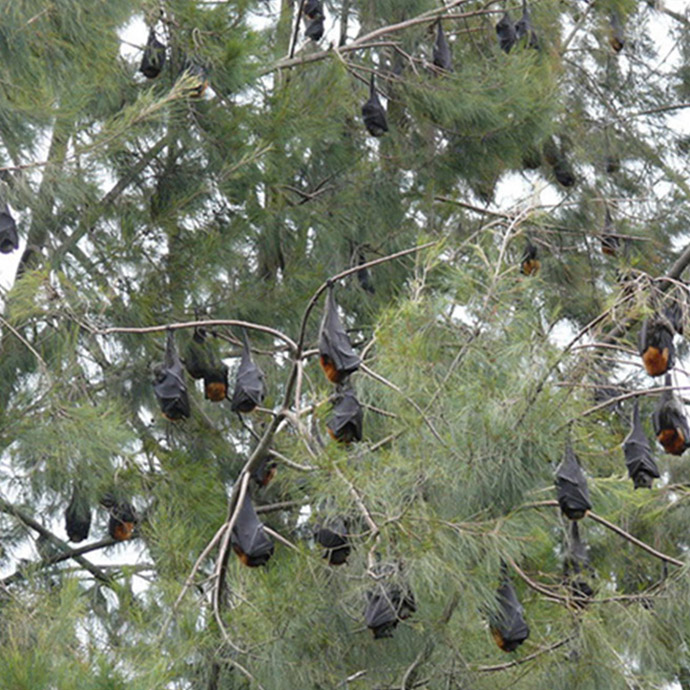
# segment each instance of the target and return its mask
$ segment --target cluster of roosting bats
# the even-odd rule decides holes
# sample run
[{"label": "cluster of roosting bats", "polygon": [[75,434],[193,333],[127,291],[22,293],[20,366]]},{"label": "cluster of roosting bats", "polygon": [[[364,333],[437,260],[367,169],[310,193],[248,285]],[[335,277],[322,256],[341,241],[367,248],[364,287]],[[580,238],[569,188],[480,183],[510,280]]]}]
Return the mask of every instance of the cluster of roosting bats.
[{"label": "cluster of roosting bats", "polygon": [[[576,179],[572,166],[568,160],[562,146],[549,137],[543,145],[542,150],[529,150],[522,159],[526,169],[537,169],[544,162],[549,165],[557,182],[565,187],[574,186]],[[495,27],[500,48],[507,53],[521,40],[529,47],[540,50],[540,42],[525,0],[523,0],[522,17],[514,22],[507,10]],[[389,131],[385,108],[381,102],[372,72],[369,87],[369,97],[363,105],[361,111],[363,122],[368,133],[377,138]],[[155,27],[151,26],[140,64],[139,71],[149,79],[158,78],[166,63],[167,46],[157,38]],[[306,22],[305,35],[313,41],[319,41],[323,37],[325,16],[321,0],[304,0],[300,8]],[[451,51],[439,18],[436,22],[436,35],[432,53],[432,62],[435,68],[445,73],[453,70]],[[9,253],[17,249],[19,245],[16,225],[6,204],[0,214],[0,253]],[[179,74],[185,73],[198,78],[199,84],[190,92],[191,97],[201,97],[208,86],[208,70],[201,60],[195,57],[184,56]],[[623,27],[619,16],[614,10],[609,17],[609,42],[614,51],[621,52],[625,42]],[[619,245],[619,238],[614,231],[610,212],[607,206],[605,224],[601,239],[603,252],[614,255]],[[612,158],[607,165],[607,172],[616,172],[619,163]]]},{"label": "cluster of roosting bats", "polygon": [[[185,372],[203,382],[206,399],[212,402],[230,401],[231,409],[238,413],[251,413],[265,398],[264,374],[252,358],[247,333],[243,330],[243,349],[232,396],[229,396],[228,367],[221,361],[208,341],[205,329],[196,327],[188,345],[183,363],[175,347],[173,329],[167,332],[164,362],[155,368],[154,392],[163,416],[176,422],[190,416]],[[674,302],[645,319],[639,332],[639,350],[647,374],[656,377],[665,375],[667,387],[656,406],[652,418],[657,439],[666,452],[680,456],[690,444],[690,432],[682,403],[672,394],[669,370],[675,361],[674,333],[683,334],[684,302]],[[319,331],[319,362],[328,380],[335,385],[332,414],[327,423],[329,433],[336,441],[346,444],[361,440],[363,412],[349,379],[361,364],[340,318],[331,283]],[[586,477],[576,454],[568,441],[563,459],[554,474],[559,506],[571,523],[568,547],[564,565],[566,581],[574,596],[576,605],[584,606],[593,591],[583,574],[590,567],[586,546],[580,537],[577,523],[592,507]],[[375,566],[381,581],[368,593],[364,620],[376,638],[391,636],[396,625],[416,611],[416,601],[402,574],[400,563],[385,563]],[[529,628],[506,566],[502,564],[496,609],[489,614],[490,629],[499,647],[508,652],[514,651],[529,635]],[[252,567],[265,565],[274,553],[274,544],[266,533],[247,491],[239,508],[231,536],[231,545],[243,564]],[[635,488],[652,488],[653,479],[660,476],[640,420],[639,405],[635,399],[632,416],[632,429],[623,444],[626,465]],[[337,566],[346,563],[352,548],[348,518],[336,515],[317,525],[314,535],[330,565]],[[130,538],[138,520],[130,503],[106,496],[100,503],[110,511],[109,534],[119,542]],[[91,517],[90,505],[76,486],[65,515],[68,535],[71,541],[81,541],[88,536]],[[251,476],[258,486],[266,486],[274,475],[276,467],[266,459]]]},{"label": "cluster of roosting bats", "polygon": [[[243,330],[243,350],[232,394],[229,398],[228,368],[216,355],[204,328],[196,328],[188,345],[183,364],[176,350],[172,329],[167,334],[164,362],[155,369],[154,392],[164,417],[175,422],[191,415],[184,370],[194,379],[203,381],[205,398],[213,403],[229,400],[234,413],[251,413],[265,398],[264,374],[253,360],[247,335]],[[673,395],[669,373],[674,361],[674,333],[682,334],[684,310],[677,302],[661,310],[644,320],[639,336],[639,350],[646,372],[653,377],[665,375],[666,387],[652,415],[655,436],[666,452],[680,456],[690,444],[690,431],[682,403]],[[327,378],[335,387],[333,411],[326,427],[333,440],[346,444],[362,440],[363,410],[348,379],[361,363],[341,322],[331,284],[319,333],[319,361]],[[585,475],[570,442],[555,477],[559,507],[572,524],[564,571],[571,589],[581,603],[594,592],[582,574],[589,564],[586,546],[579,536],[578,523],[592,507]],[[377,564],[376,568],[381,580],[368,594],[364,620],[376,638],[389,637],[398,623],[416,611],[416,599],[402,577],[400,563]],[[529,629],[505,563],[502,567],[496,607],[489,615],[489,627],[500,649],[512,652],[529,636]],[[274,546],[259,520],[248,491],[238,510],[231,538],[232,547],[243,564],[252,567],[265,565],[274,553]],[[652,488],[653,479],[660,475],[640,421],[638,400],[634,402],[631,431],[623,443],[626,466],[636,488]],[[351,551],[348,520],[338,515],[317,525],[314,536],[331,566],[346,564]],[[514,23],[507,11],[495,27],[500,48],[508,54],[521,38],[530,48],[539,49],[540,44],[525,1],[520,20]],[[109,512],[108,532],[115,541],[131,539],[139,519],[131,503],[107,494],[100,502]],[[70,540],[77,543],[88,537],[91,521],[91,505],[77,483],[65,515],[67,533]],[[363,124],[372,136],[379,137],[388,131],[386,115],[371,75],[369,98],[362,107]],[[151,27],[139,70],[149,79],[157,78],[165,65],[166,48]],[[559,183],[569,188],[576,181],[569,162],[553,140],[548,140],[542,153]],[[304,35],[316,42],[324,33],[324,12],[321,0],[307,0],[300,6],[307,23]],[[19,247],[15,222],[6,205],[0,213],[0,252],[7,253]],[[437,21],[432,63],[440,70],[452,71],[451,53],[441,22]],[[615,254],[620,244],[607,206],[601,241],[603,253]],[[520,267],[524,275],[536,274],[540,266],[537,248],[528,239]],[[207,84],[207,70],[197,61],[186,58],[183,69],[201,78],[195,95],[201,96]],[[623,30],[617,14],[610,18],[610,44],[617,53],[624,45]],[[252,477],[259,486],[266,486],[274,475],[276,466],[266,459]]]}]

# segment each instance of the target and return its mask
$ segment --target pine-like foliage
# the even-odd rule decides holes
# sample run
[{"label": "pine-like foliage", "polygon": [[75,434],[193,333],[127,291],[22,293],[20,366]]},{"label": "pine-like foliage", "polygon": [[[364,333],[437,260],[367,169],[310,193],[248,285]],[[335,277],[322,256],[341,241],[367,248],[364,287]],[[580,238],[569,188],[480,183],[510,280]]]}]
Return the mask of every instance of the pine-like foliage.
[{"label": "pine-like foliage", "polygon": [[[629,0],[576,3],[536,0],[527,7],[531,31],[502,51],[494,28],[506,11],[524,25],[523,7],[464,0],[227,0],[6,0],[0,23],[0,208],[7,204],[19,230],[20,248],[0,261],[0,685],[9,690],[412,690],[690,688],[689,461],[653,448],[661,476],[652,489],[634,490],[621,451],[636,396],[647,434],[661,382],[646,375],[636,348],[640,322],[655,312],[680,327],[687,301],[683,274],[690,260],[689,134],[678,126],[690,92],[690,22],[681,14]],[[185,364],[214,362],[231,399],[246,332],[267,395],[250,414],[233,414],[230,400],[208,401],[201,380],[183,374],[191,416],[174,422],[163,417],[152,386],[172,327],[175,350]],[[319,367],[320,325],[329,288],[361,367],[334,384]],[[553,476],[569,443],[582,464],[594,508],[577,523],[582,544],[573,549],[571,522],[559,512]],[[497,590],[508,578],[515,588],[530,635],[510,656],[496,647],[488,622],[501,620]],[[247,568],[236,555],[239,509],[248,493],[260,521],[266,566]],[[327,434],[334,403],[351,388],[364,411],[361,441],[339,442]],[[344,564],[331,565],[313,534],[319,526],[338,524],[350,547]],[[373,73],[389,131],[370,137],[361,118]],[[64,514],[76,491],[90,534],[78,545],[67,543]],[[139,72],[150,28],[167,52],[159,75]],[[434,67],[433,52],[439,18],[452,56],[452,71]],[[398,613],[382,630],[373,626],[372,600]],[[541,267],[521,274],[521,258],[528,240]],[[325,36],[317,42],[304,35],[312,18],[324,18]],[[676,334],[676,386],[688,350]],[[113,539],[113,520],[128,527]]]}]

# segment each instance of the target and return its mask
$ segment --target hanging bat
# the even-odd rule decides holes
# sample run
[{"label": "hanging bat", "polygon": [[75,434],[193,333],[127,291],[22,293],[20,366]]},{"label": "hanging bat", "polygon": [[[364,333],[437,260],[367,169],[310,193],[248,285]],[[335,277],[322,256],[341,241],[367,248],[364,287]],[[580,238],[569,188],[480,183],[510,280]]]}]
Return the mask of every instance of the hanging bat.
[{"label": "hanging bat", "polygon": [[261,487],[266,487],[273,479],[277,471],[277,463],[269,459],[269,456],[266,456],[255,470],[251,474],[252,479]]},{"label": "hanging bat", "polygon": [[375,137],[381,137],[388,129],[385,111],[379,99],[375,86],[375,78],[372,72],[370,83],[370,93],[369,98],[362,107],[362,115],[365,126],[369,133]]},{"label": "hanging bat", "polygon": [[360,359],[353,349],[348,336],[339,318],[332,285],[328,293],[324,316],[321,323],[319,335],[319,347],[320,363],[328,379],[333,383],[342,383],[348,376],[359,368]]},{"label": "hanging bat", "polygon": [[674,365],[675,350],[673,342],[673,324],[664,316],[656,313],[644,320],[638,338],[638,350],[648,375],[655,377],[665,374]]},{"label": "hanging bat", "polygon": [[587,546],[580,538],[578,522],[572,521],[570,525],[570,537],[567,544],[564,562],[564,575],[566,583],[575,599],[573,603],[582,609],[588,603],[588,599],[594,594],[594,590],[582,576],[587,571],[591,571]]},{"label": "hanging bat", "polygon": [[521,260],[521,273],[527,276],[535,274],[539,271],[541,264],[538,258],[538,250],[536,246],[532,244],[529,238],[527,238],[526,245]]},{"label": "hanging bat", "polygon": [[622,50],[625,44],[625,38],[624,29],[619,15],[617,11],[613,10],[610,14],[609,19],[609,44],[616,54]]},{"label": "hanging bat", "polygon": [[242,563],[249,567],[258,567],[266,564],[274,552],[274,544],[266,534],[263,526],[256,513],[248,493],[247,493],[241,506],[231,535],[231,545]]},{"label": "hanging bat", "polygon": [[128,501],[115,501],[110,508],[110,513],[108,525],[108,532],[111,537],[118,541],[123,541],[131,539],[137,519],[133,506]]},{"label": "hanging bat", "polygon": [[563,513],[571,520],[580,520],[592,506],[587,485],[587,481],[578,459],[569,442],[565,450],[565,456],[556,471],[555,480],[557,491],[557,499]]},{"label": "hanging bat", "polygon": [[197,327],[187,348],[185,358],[185,367],[188,373],[195,379],[204,379],[205,398],[214,402],[220,402],[226,399],[228,390],[228,367],[220,360],[216,356],[210,344],[206,340],[206,331],[202,327]]},{"label": "hanging bat", "polygon": [[630,477],[634,483],[634,488],[652,488],[654,478],[659,478],[660,474],[656,462],[651,453],[651,448],[640,421],[639,410],[639,401],[635,399],[630,431],[623,443],[625,461]]},{"label": "hanging bat", "polygon": [[615,229],[609,208],[606,205],[605,212],[605,219],[603,231],[601,235],[601,248],[603,253],[608,255],[615,256],[620,245],[620,240],[618,236],[615,232]]},{"label": "hanging bat", "polygon": [[362,429],[363,413],[362,408],[353,390],[348,389],[338,394],[335,405],[334,404],[332,415],[327,424],[328,431],[330,435],[334,440],[348,444],[354,441],[360,441],[362,437]]},{"label": "hanging bat", "polygon": [[570,187],[574,185],[576,180],[572,167],[561,149],[552,138],[548,138],[544,144],[542,150],[544,159],[551,168],[554,175],[558,183],[565,187]]},{"label": "hanging bat", "polygon": [[509,53],[517,40],[515,25],[507,10],[495,27],[499,43],[500,49],[507,53]]},{"label": "hanging bat", "polygon": [[[684,407],[680,400],[674,396],[672,389],[663,392],[652,416],[654,430],[658,441],[667,453],[680,456],[690,445],[690,433]],[[666,374],[665,386],[670,388],[672,384],[670,374]]]},{"label": "hanging bat", "polygon": [[307,26],[305,32],[305,36],[315,42],[317,42],[323,37],[324,31],[324,16],[318,16],[311,20]]},{"label": "hanging bat", "polygon": [[208,355],[206,347],[206,339],[207,333],[205,329],[201,327],[195,327],[192,338],[187,347],[185,354],[185,367],[187,371],[193,379],[198,380],[203,379],[207,372],[208,364]]},{"label": "hanging bat", "polygon": [[154,392],[158,400],[163,414],[168,420],[175,421],[189,417],[190,411],[182,364],[175,348],[173,330],[167,330],[165,363],[157,366],[155,370]]},{"label": "hanging bat", "polygon": [[437,33],[433,49],[433,64],[441,69],[448,71],[452,71],[452,61],[450,49],[443,30],[441,21],[438,19],[437,26]]},{"label": "hanging bat", "polygon": [[231,409],[235,412],[250,413],[264,400],[265,394],[264,375],[261,369],[252,360],[249,341],[246,332],[243,328],[243,348],[241,361],[237,373],[235,387],[231,404]]},{"label": "hanging bat", "polygon": [[[367,267],[357,270],[357,280],[364,291],[372,295],[375,294],[375,288],[371,279],[371,275]],[[359,252],[358,255],[358,264],[361,265],[366,263],[366,259],[363,253]]]},{"label": "hanging bat", "polygon": [[15,221],[10,212],[9,208],[6,204],[0,214],[0,253],[8,254],[16,250],[19,245],[19,240]]},{"label": "hanging bat", "polygon": [[365,620],[367,627],[371,629],[375,640],[393,636],[393,631],[398,624],[400,620],[404,620],[417,610],[415,598],[407,586],[404,591],[400,586],[391,583],[385,584],[379,583],[374,590],[367,592],[367,604],[365,612]]},{"label": "hanging bat", "polygon": [[76,483],[73,488],[72,496],[69,504],[65,512],[65,521],[66,531],[69,541],[77,543],[82,541],[88,537],[91,523],[91,509],[88,498]]},{"label": "hanging bat", "polygon": [[322,4],[320,0],[307,0],[303,7],[303,11],[304,15],[310,19],[314,19],[324,14]]},{"label": "hanging bat", "polygon": [[496,593],[498,608],[497,612],[492,612],[489,623],[491,632],[499,648],[506,652],[513,652],[529,637],[529,628],[523,616],[523,608],[519,601],[514,587],[508,575],[504,572],[501,584]]},{"label": "hanging bat", "polygon": [[145,77],[152,79],[157,77],[162,70],[165,63],[166,55],[166,46],[158,40],[153,27],[151,27],[149,33],[148,39],[143,54],[139,72],[143,73]]},{"label": "hanging bat", "polygon": [[329,565],[341,565],[345,563],[351,551],[351,547],[348,538],[348,528],[347,523],[342,517],[335,517],[318,526],[315,533],[316,540],[325,550],[322,558],[328,558]]},{"label": "hanging bat", "polygon": [[523,13],[521,17],[515,24],[515,32],[517,41],[524,37],[527,37],[527,44],[530,48],[539,49],[539,41],[533,25],[527,5],[526,0],[523,0]]}]

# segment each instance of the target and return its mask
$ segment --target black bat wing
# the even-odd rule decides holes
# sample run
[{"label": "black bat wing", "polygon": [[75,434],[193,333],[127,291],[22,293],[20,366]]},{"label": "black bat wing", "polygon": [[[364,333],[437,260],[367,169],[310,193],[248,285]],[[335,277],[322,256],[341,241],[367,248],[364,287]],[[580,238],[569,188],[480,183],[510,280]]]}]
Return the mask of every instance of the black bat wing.
[{"label": "black bat wing", "polygon": [[434,45],[433,54],[433,64],[442,69],[449,71],[452,69],[452,61],[450,49],[443,30],[440,20],[438,23],[436,40]]},{"label": "black bat wing", "polygon": [[162,70],[165,63],[166,55],[166,46],[156,38],[155,31],[151,28],[140,66],[140,70],[146,77],[151,79],[157,77]]},{"label": "black bat wing", "polygon": [[495,29],[498,37],[500,49],[508,54],[517,41],[517,37],[514,23],[508,12],[506,12],[496,25]]},{"label": "black bat wing", "polygon": [[0,253],[8,254],[17,249],[19,245],[18,235],[15,221],[11,215],[7,206],[5,206],[4,210],[0,212]]},{"label": "black bat wing", "polygon": [[651,447],[642,427],[639,414],[639,403],[636,399],[634,406],[631,431],[623,442],[623,447],[626,465],[630,476],[633,480],[636,488],[643,486],[651,487],[651,478],[659,478],[660,476],[656,462],[651,453]]},{"label": "black bat wing", "polygon": [[231,404],[232,411],[239,411],[246,410],[247,406],[255,407],[263,402],[265,396],[264,375],[261,369],[253,362],[249,350],[245,348],[237,375],[235,387]]},{"label": "black bat wing", "polygon": [[562,509],[567,514],[571,512],[583,512],[592,508],[586,478],[571,446],[566,447],[565,457],[557,469],[556,474],[557,497]]},{"label": "black bat wing", "polygon": [[328,297],[326,311],[320,329],[319,350],[321,355],[329,358],[333,363],[337,371],[346,375],[358,370],[361,360],[352,347],[350,340],[339,318],[333,293],[331,288]]},{"label": "black bat wing", "polygon": [[340,437],[349,425],[351,435],[351,440],[360,441],[362,437],[362,430],[363,412],[361,406],[352,390],[347,390],[342,394],[334,407],[332,416],[328,423],[328,427],[336,438]]},{"label": "black bat wing", "polygon": [[248,494],[246,494],[231,535],[231,542],[239,547],[255,565],[264,565],[274,552],[274,544],[266,534],[263,525],[258,517]]},{"label": "black bat wing", "polygon": [[516,591],[510,579],[506,578],[497,591],[497,598],[499,606],[498,612],[494,614],[491,625],[499,630],[505,644],[504,649],[510,651],[529,637],[529,628],[523,616],[523,608],[518,600]]},{"label": "black bat wing", "polygon": [[324,33],[324,20],[323,16],[318,16],[310,21],[305,31],[305,35],[309,38],[314,41],[319,41],[322,37]]},{"label": "black bat wing", "polygon": [[392,636],[392,630],[397,626],[399,619],[397,613],[400,603],[400,592],[398,588],[389,586],[385,587],[380,585],[377,589],[368,594],[368,601],[365,613],[365,620],[367,627],[373,630],[375,639]]},{"label": "black bat wing", "polygon": [[76,487],[75,487],[69,504],[65,512],[65,520],[66,530],[69,540],[76,543],[82,541],[88,537],[92,518],[91,507],[88,498]]}]

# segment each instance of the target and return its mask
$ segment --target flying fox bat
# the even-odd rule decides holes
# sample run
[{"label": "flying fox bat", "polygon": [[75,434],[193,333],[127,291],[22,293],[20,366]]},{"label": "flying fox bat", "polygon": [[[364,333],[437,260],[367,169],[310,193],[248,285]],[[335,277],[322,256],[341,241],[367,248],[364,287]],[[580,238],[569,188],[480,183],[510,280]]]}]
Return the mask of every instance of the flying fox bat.
[{"label": "flying fox bat", "polygon": [[255,567],[267,564],[274,551],[274,544],[266,534],[263,526],[256,513],[248,493],[246,493],[231,534],[231,544],[242,563],[250,567]]},{"label": "flying fox bat", "polygon": [[329,433],[334,440],[348,444],[354,441],[360,441],[362,437],[362,427],[363,413],[362,408],[353,390],[347,389],[338,395],[338,398],[333,408],[332,416],[327,425]]},{"label": "flying fox bat", "polygon": [[249,341],[245,330],[243,328],[243,349],[241,361],[237,374],[235,387],[231,404],[231,409],[236,412],[248,413],[254,410],[263,400],[265,396],[264,375],[260,368],[252,360]]},{"label": "flying fox bat", "polygon": [[[663,392],[653,414],[653,426],[658,441],[667,453],[681,456],[690,444],[690,431],[684,407],[679,399],[674,396],[671,389]],[[667,373],[664,386],[671,387],[671,375]]]},{"label": "flying fox bat", "polygon": [[370,83],[370,93],[369,98],[362,107],[362,115],[365,126],[369,133],[375,137],[381,137],[388,129],[385,111],[379,99],[375,86],[375,79],[372,72]]},{"label": "flying fox bat", "polygon": [[660,474],[655,461],[651,453],[651,448],[640,421],[639,408],[639,401],[635,399],[630,431],[623,443],[623,447],[626,465],[630,476],[634,483],[634,488],[652,488],[653,478],[659,478]]},{"label": "flying fox bat", "polygon": [[163,414],[168,420],[175,421],[189,417],[190,411],[182,364],[176,350],[174,342],[174,334],[173,330],[168,330],[166,341],[166,351],[164,364],[157,366],[155,370],[154,392],[158,400]]},{"label": "flying fox bat", "polygon": [[165,63],[166,55],[166,46],[156,38],[156,34],[152,26],[149,32],[148,40],[143,53],[141,64],[139,69],[147,78],[152,79],[157,77],[162,70]]},{"label": "flying fox bat", "polygon": [[329,289],[324,316],[321,324],[319,336],[319,345],[320,363],[329,380],[333,383],[342,383],[350,374],[358,369],[360,364],[360,359],[353,349],[348,336],[339,318],[332,285]]},{"label": "flying fox bat", "polygon": [[558,502],[563,512],[571,520],[580,520],[592,506],[587,485],[587,481],[578,459],[569,442],[566,447],[564,458],[557,469],[555,478]]}]

